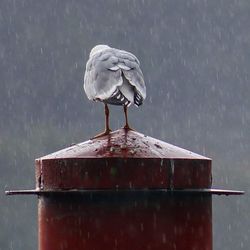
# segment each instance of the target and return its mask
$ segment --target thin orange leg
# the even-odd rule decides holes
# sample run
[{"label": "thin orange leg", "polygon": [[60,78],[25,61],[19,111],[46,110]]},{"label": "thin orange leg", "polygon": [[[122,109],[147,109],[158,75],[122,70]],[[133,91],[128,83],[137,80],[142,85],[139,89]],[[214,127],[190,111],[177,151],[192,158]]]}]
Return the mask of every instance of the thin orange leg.
[{"label": "thin orange leg", "polygon": [[132,130],[128,123],[128,117],[127,110],[127,106],[125,105],[122,107],[124,108],[125,120],[125,124],[124,129],[131,130]]},{"label": "thin orange leg", "polygon": [[104,132],[103,132],[99,134],[94,137],[93,136],[93,140],[95,138],[97,138],[107,135],[112,131],[109,126],[109,109],[107,104],[105,102],[105,110],[104,108],[105,114],[105,128]]}]

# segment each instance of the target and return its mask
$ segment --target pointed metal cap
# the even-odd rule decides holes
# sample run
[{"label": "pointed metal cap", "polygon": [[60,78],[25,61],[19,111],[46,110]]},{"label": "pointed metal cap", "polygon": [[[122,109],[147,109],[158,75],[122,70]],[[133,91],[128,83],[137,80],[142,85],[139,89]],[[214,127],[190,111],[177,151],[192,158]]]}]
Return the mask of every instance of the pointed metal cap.
[{"label": "pointed metal cap", "polygon": [[194,189],[203,188],[210,188],[212,180],[211,171],[211,159],[205,157],[142,134],[131,130],[119,129],[106,136],[80,143],[40,158],[36,160],[36,180],[37,188],[41,190],[78,189],[137,189],[177,189],[190,188]]}]

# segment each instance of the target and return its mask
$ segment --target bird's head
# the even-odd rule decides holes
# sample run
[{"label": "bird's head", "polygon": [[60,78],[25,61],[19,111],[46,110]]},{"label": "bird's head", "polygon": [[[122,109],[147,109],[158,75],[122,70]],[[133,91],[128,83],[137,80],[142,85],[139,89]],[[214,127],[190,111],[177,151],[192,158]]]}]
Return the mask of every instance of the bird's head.
[{"label": "bird's head", "polygon": [[102,51],[111,48],[107,45],[104,45],[100,44],[102,45],[97,45],[94,47],[92,49],[89,56],[90,57],[94,56],[95,54],[101,52]]}]

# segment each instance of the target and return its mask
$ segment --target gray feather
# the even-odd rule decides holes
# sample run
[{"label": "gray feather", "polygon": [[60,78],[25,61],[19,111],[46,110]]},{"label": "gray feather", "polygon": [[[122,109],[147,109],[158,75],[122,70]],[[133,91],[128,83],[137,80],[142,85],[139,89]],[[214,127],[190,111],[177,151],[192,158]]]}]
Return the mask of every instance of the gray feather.
[{"label": "gray feather", "polygon": [[[89,99],[94,100],[100,100],[106,102],[112,99],[113,104],[119,105],[117,101],[118,100],[114,101],[112,94],[118,89],[122,95],[123,100],[120,100],[120,105],[124,105],[124,102],[135,103],[138,107],[142,102],[146,97],[146,89],[144,81],[142,72],[140,68],[140,62],[132,53],[117,49],[111,48],[105,45],[98,45],[92,49],[89,59],[87,63],[86,68],[84,79],[84,89]],[[138,94],[141,97],[139,105],[137,104],[139,103],[136,97]]]}]

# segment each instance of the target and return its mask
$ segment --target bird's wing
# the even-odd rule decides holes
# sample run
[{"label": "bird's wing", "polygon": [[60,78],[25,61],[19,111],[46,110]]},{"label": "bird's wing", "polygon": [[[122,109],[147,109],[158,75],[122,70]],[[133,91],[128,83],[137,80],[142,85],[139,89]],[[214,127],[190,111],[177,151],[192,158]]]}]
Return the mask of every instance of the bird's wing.
[{"label": "bird's wing", "polygon": [[87,63],[86,68],[84,79],[84,89],[87,95],[90,100],[94,100],[98,99],[103,100],[110,98],[113,93],[114,93],[118,86],[121,86],[123,81],[121,75],[121,70],[112,70],[118,63],[118,58],[114,56],[111,49],[106,50],[91,57]]},{"label": "bird's wing", "polygon": [[118,59],[118,62],[116,66],[120,68],[123,72],[124,76],[132,86],[134,86],[136,90],[142,97],[144,100],[146,97],[146,88],[142,72],[140,68],[140,63],[138,59],[132,54],[128,52],[121,50],[116,50],[116,55]]},{"label": "bird's wing", "polygon": [[110,98],[117,88],[123,84],[122,74],[123,72],[124,76],[128,81],[139,93],[144,100],[146,97],[146,89],[141,70],[139,60],[132,54],[128,52],[121,50],[111,48],[96,54],[90,58],[88,62],[87,62],[84,80],[84,89],[89,99],[93,100],[97,99],[104,100]]}]

